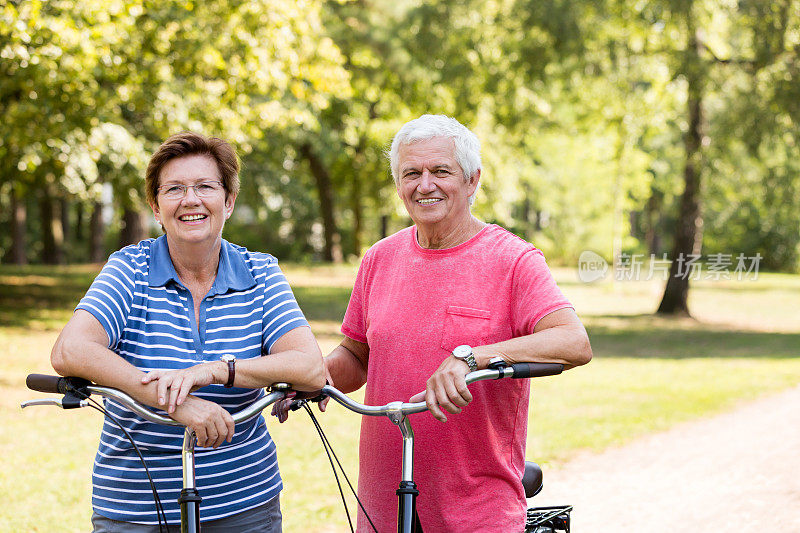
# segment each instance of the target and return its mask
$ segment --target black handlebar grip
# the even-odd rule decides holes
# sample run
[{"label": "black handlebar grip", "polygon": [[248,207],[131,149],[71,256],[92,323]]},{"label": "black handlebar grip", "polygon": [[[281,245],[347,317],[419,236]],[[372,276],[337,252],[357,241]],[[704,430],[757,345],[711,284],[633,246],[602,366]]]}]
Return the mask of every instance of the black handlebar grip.
[{"label": "black handlebar grip", "polygon": [[26,385],[29,389],[46,393],[59,393],[63,394],[67,391],[65,391],[63,382],[64,378],[58,376],[39,374],[29,374],[26,379]]},{"label": "black handlebar grip", "polygon": [[521,378],[540,377],[560,374],[563,370],[563,365],[556,363],[518,363],[511,365],[513,372],[512,378]]}]

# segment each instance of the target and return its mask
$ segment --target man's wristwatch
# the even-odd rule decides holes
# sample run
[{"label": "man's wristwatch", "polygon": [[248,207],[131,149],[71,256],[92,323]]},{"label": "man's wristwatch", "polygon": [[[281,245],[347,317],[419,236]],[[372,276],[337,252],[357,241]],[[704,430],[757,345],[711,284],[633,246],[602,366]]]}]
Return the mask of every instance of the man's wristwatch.
[{"label": "man's wristwatch", "polygon": [[228,368],[228,377],[227,381],[223,386],[230,389],[233,385],[235,376],[235,363],[236,359],[234,355],[230,354],[225,354],[221,356],[221,360],[227,364]]},{"label": "man's wristwatch", "polygon": [[475,372],[478,368],[476,361],[474,357],[472,347],[468,345],[460,345],[453,349],[452,354],[454,357],[465,362],[469,366],[470,372]]}]

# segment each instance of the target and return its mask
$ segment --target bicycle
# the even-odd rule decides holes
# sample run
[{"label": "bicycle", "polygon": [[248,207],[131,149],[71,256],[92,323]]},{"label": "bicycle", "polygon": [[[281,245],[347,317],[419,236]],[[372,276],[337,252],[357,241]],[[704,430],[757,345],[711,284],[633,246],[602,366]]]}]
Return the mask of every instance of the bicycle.
[{"label": "bicycle", "polygon": [[[21,404],[21,408],[43,405],[52,405],[66,409],[90,407],[106,412],[90,396],[94,394],[111,399],[125,406],[146,420],[163,425],[182,426],[179,422],[153,412],[147,407],[120,390],[94,384],[82,378],[56,376],[37,374],[29,374],[26,380],[27,387],[38,392],[63,394],[63,398],[48,398],[26,401]],[[200,523],[200,504],[202,499],[196,487],[194,451],[196,440],[194,433],[191,429],[185,427],[182,449],[183,485],[179,496],[181,533],[199,533],[201,528]],[[271,385],[269,393],[242,410],[232,415],[234,422],[238,424],[259,415],[264,409],[285,398],[290,390],[290,386],[284,382]],[[157,507],[160,529],[163,512],[151,478],[150,481]],[[147,467],[132,438],[131,441],[147,471]]]},{"label": "bicycle", "polygon": [[[416,499],[419,493],[413,480],[413,449],[414,435],[408,415],[424,412],[428,409],[425,402],[409,403],[398,401],[381,406],[371,406],[358,403],[330,385],[326,385],[314,399],[298,401],[298,406],[307,401],[320,401],[328,396],[351,411],[368,416],[386,416],[400,428],[403,439],[402,452],[402,474],[398,489],[398,533],[420,533],[422,529],[416,511]],[[118,401],[145,419],[156,423],[177,426],[181,424],[167,417],[154,413],[122,391],[93,384],[85,379],[32,374],[25,380],[28,388],[42,392],[64,394],[63,398],[48,398],[23,402],[22,408],[38,405],[53,405],[66,409],[92,406],[90,396],[95,394]],[[179,499],[181,514],[181,533],[200,533],[199,513],[201,498],[195,483],[194,460],[195,434],[187,428],[184,434],[182,453],[183,471],[183,486]],[[486,369],[470,373],[466,377],[467,384],[487,379],[528,378],[560,374],[564,365],[548,363],[519,363],[510,366],[501,361],[495,361]],[[525,533],[569,533],[571,506],[534,507],[527,510]],[[265,408],[287,397],[291,386],[281,383],[272,386],[268,394],[233,416],[235,423],[243,422],[257,415]],[[542,486],[541,470],[535,463],[527,462],[523,479],[526,497],[532,497],[540,491]],[[327,451],[327,441],[321,433]],[[159,502],[154,488],[154,498]]]},{"label": "bicycle", "polygon": [[[398,401],[380,406],[365,405],[355,401],[334,387],[326,385],[317,397],[307,400],[298,400],[295,408],[307,401],[319,402],[326,397],[330,397],[349,410],[367,416],[385,416],[400,429],[403,438],[402,449],[402,470],[401,479],[396,493],[398,497],[398,533],[421,533],[422,529],[416,510],[416,499],[419,493],[413,479],[413,449],[414,435],[408,415],[424,412],[429,410],[425,402],[409,403]],[[468,385],[477,381],[491,379],[540,377],[560,374],[563,370],[563,365],[554,363],[520,363],[509,365],[498,357],[490,363],[489,368],[469,373],[465,378]],[[527,510],[525,533],[569,533],[571,505],[562,506],[534,507]],[[526,462],[524,475],[522,480],[527,499],[535,496],[542,489],[542,475],[540,467],[532,462]],[[327,448],[326,438],[320,433],[322,439]],[[319,428],[318,423],[314,420],[315,425]]]}]

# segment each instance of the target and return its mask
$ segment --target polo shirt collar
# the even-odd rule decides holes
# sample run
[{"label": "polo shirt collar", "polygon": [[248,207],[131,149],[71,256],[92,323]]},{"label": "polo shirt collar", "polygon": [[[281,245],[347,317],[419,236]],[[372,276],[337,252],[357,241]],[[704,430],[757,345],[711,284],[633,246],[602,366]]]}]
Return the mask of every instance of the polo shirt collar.
[{"label": "polo shirt collar", "polygon": [[255,286],[256,282],[241,253],[232,245],[223,238],[221,242],[220,257],[217,275],[211,290],[213,294],[224,294],[230,291],[241,291],[249,289]]},{"label": "polo shirt collar", "polygon": [[169,254],[168,246],[166,236],[163,235],[154,241],[151,247],[151,258],[149,266],[149,270],[148,285],[156,287],[159,286],[165,286],[171,281],[181,284],[175,270]]},{"label": "polo shirt collar", "polygon": [[[220,256],[217,274],[209,295],[225,294],[230,291],[241,291],[249,289],[256,285],[256,281],[246,264],[242,255],[226,239],[221,240]],[[170,256],[166,236],[161,236],[154,241],[151,250],[151,257],[148,281],[149,286],[166,286],[170,281],[183,286],[176,272]]]}]

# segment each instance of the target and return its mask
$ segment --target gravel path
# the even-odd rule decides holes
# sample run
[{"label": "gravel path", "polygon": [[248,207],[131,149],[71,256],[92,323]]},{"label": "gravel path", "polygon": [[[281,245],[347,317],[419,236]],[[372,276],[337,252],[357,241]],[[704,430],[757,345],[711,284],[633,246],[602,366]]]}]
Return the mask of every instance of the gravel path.
[{"label": "gravel path", "polygon": [[537,505],[573,504],[572,529],[577,533],[741,532],[760,531],[800,533],[800,385],[787,391],[764,398],[712,418],[682,424],[666,432],[649,436],[625,446],[596,454],[580,456],[557,470],[544,471],[544,490],[530,502]]}]

